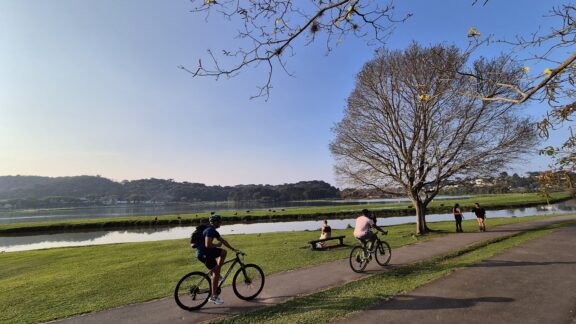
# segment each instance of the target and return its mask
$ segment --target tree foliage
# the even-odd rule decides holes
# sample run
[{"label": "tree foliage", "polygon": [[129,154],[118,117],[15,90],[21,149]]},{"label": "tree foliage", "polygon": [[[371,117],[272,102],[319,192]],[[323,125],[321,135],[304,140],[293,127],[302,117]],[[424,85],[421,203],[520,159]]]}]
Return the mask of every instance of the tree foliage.
[{"label": "tree foliage", "polygon": [[[469,56],[454,47],[438,46],[427,48],[414,44],[404,51],[380,50],[372,61],[366,63],[357,77],[355,89],[349,97],[344,117],[334,129],[336,137],[330,148],[336,160],[336,171],[342,180],[356,185],[375,188],[385,192],[388,188],[397,186],[413,201],[417,214],[417,233],[426,233],[425,208],[452,176],[471,174],[487,174],[501,171],[504,166],[522,154],[528,152],[536,143],[535,129],[528,119],[518,117],[510,106],[500,101],[485,101],[478,98],[506,95],[513,90],[498,83],[487,83],[459,72],[468,64]],[[481,58],[471,63],[475,75],[498,75],[502,82],[516,81],[519,69],[505,57],[490,60]]]}]

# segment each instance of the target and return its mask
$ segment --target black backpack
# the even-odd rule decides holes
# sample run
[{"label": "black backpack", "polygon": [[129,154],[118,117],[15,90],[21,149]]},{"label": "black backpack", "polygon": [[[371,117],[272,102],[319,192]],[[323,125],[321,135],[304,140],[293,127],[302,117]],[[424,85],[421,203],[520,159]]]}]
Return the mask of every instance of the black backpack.
[{"label": "black backpack", "polygon": [[202,235],[204,231],[208,226],[204,224],[197,226],[193,233],[192,232],[190,243],[192,248],[198,248],[202,243]]}]

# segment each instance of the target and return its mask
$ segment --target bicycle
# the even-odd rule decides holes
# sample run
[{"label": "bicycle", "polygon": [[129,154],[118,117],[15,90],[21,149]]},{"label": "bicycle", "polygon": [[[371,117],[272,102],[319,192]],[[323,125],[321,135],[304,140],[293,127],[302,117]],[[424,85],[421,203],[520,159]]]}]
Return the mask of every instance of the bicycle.
[{"label": "bicycle", "polygon": [[355,272],[360,273],[364,270],[374,254],[374,258],[380,266],[386,266],[390,262],[391,256],[391,247],[387,242],[382,240],[377,236],[372,249],[367,249],[367,241],[361,241],[362,245],[353,247],[351,251],[349,261],[351,269]]},{"label": "bicycle", "polygon": [[[238,264],[240,267],[235,273],[232,280],[233,291],[238,298],[245,300],[249,300],[253,299],[262,291],[265,281],[265,277],[261,268],[254,264],[245,264],[240,257],[247,254],[236,250],[236,257],[225,262],[222,267],[223,270],[225,265],[232,263],[224,275],[219,280],[217,294],[220,294],[223,284],[231,273],[234,267]],[[174,297],[177,305],[183,309],[190,311],[199,309],[207,303],[211,295],[211,279],[210,277],[211,271],[205,272],[196,271],[187,274],[181,278],[176,287],[174,293]]]}]

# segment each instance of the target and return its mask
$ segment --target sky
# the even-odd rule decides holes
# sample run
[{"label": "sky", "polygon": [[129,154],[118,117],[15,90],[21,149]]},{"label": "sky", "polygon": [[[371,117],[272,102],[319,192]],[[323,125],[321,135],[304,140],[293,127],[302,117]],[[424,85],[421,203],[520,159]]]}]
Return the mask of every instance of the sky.
[{"label": "sky", "polygon": [[[338,186],[333,170],[334,161],[327,146],[334,137],[331,129],[342,117],[347,98],[353,89],[355,76],[366,62],[372,58],[375,48],[358,39],[346,38],[327,56],[324,43],[296,47],[294,56],[288,59],[289,76],[277,69],[274,75],[272,92],[268,100],[250,98],[267,76],[265,69],[249,68],[234,78],[195,78],[177,67],[194,68],[200,58],[207,60],[207,48],[216,52],[233,46],[236,27],[214,14],[208,18],[192,13],[193,6],[188,0],[83,0],[65,0],[43,1],[21,0],[17,1],[0,1],[0,175],[28,175],[51,176],[99,175],[116,181],[155,178],[204,183],[208,185],[278,184],[319,179]],[[425,45],[444,44],[466,46],[468,28],[475,27],[485,35],[491,34],[509,38],[549,28],[556,21],[542,17],[559,1],[521,0],[491,1],[484,6],[464,0],[413,0],[396,2],[396,13],[414,13],[408,21],[397,25],[386,46],[392,49],[405,49],[413,40]],[[545,169],[550,161],[536,154],[513,164],[508,171],[520,173]],[[539,119],[546,113],[547,105],[533,101],[521,111]],[[554,133],[542,146],[559,145],[566,129]],[[496,56],[502,48],[492,45],[482,50],[483,55]]]}]

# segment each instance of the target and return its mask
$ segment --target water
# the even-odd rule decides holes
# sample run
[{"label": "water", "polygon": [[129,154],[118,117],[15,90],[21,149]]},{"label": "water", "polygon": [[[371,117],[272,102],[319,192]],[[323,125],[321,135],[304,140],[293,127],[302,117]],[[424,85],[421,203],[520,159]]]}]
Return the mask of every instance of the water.
[{"label": "water", "polygon": [[[156,216],[182,214],[190,214],[214,211],[229,211],[267,209],[284,209],[315,206],[330,206],[364,204],[376,204],[388,202],[407,202],[410,200],[403,198],[390,198],[388,199],[351,200],[294,201],[292,202],[270,202],[266,203],[260,202],[202,202],[189,204],[145,205],[107,206],[109,207],[86,207],[80,208],[58,209],[4,211],[0,211],[0,224],[20,223],[29,222],[72,220],[94,218],[103,218],[145,216]],[[441,196],[434,199],[454,199],[465,198],[468,196]]]},{"label": "water", "polygon": [[[0,251],[10,252],[61,247],[81,246],[120,243],[154,241],[189,238],[195,227],[173,227],[175,228],[143,229],[136,229],[116,231],[102,231],[80,232],[8,237],[0,237]],[[245,224],[236,224],[224,225],[218,230],[222,235],[279,232],[300,231],[308,230],[317,231],[322,225],[322,221],[296,221],[294,222],[280,222]],[[503,217],[521,217],[537,215],[551,215],[576,212],[576,199],[552,205],[550,209],[544,206],[487,211],[488,225],[490,218]],[[385,226],[410,223],[415,221],[415,216],[403,216],[399,217],[380,218],[377,224]],[[350,226],[354,226],[355,219],[328,219],[329,223],[333,229],[344,229]],[[427,216],[427,222],[450,221],[454,220],[452,214],[431,214]],[[468,212],[464,214],[465,219],[475,219],[472,213]]]}]

